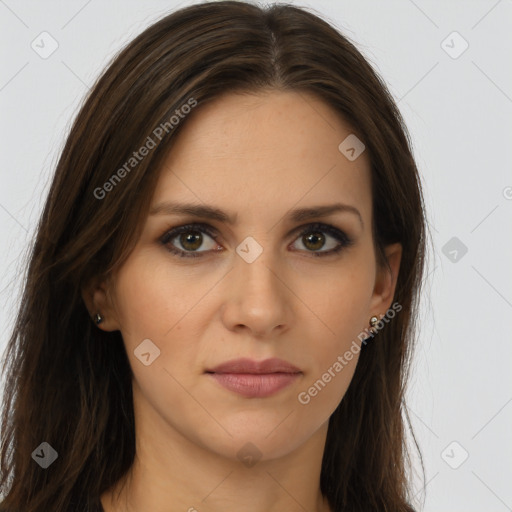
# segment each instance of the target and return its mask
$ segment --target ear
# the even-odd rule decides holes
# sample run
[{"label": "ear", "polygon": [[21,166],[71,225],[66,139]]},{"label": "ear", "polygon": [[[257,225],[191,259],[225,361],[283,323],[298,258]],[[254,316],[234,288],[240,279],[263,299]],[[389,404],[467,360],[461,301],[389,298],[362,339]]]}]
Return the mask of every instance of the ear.
[{"label": "ear", "polygon": [[371,302],[371,309],[370,314],[379,318],[381,314],[383,315],[391,306],[396,286],[400,265],[402,253],[402,245],[398,242],[384,247],[385,254],[388,265],[377,269],[375,284]]},{"label": "ear", "polygon": [[90,316],[94,320],[95,313],[100,313],[104,320],[96,326],[105,331],[111,331],[120,330],[120,326],[115,308],[110,296],[111,284],[108,278],[95,277],[81,289],[81,294]]}]

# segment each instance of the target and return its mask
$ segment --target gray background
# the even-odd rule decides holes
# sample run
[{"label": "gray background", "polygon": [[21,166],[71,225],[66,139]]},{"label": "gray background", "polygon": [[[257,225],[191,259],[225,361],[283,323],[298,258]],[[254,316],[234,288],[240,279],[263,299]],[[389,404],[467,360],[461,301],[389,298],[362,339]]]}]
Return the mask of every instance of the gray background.
[{"label": "gray background", "polygon": [[[500,512],[512,509],[512,378],[510,373],[512,301],[512,73],[510,62],[512,43],[512,0],[472,1],[355,1],[324,1],[289,2],[311,7],[351,39],[385,79],[402,112],[412,136],[415,155],[422,176],[433,239],[421,317],[420,342],[413,369],[408,406],[426,466],[426,490],[418,478],[414,479],[417,498],[424,501],[424,511]],[[0,176],[0,350],[4,352],[18,300],[22,259],[31,240],[52,173],[69,126],[86,91],[114,53],[154,21],[170,11],[193,2],[155,1],[30,1],[0,0],[0,120],[1,159]],[[55,52],[44,60],[30,45],[38,45],[38,52],[51,49],[51,38],[39,35],[46,30],[59,45]]]}]

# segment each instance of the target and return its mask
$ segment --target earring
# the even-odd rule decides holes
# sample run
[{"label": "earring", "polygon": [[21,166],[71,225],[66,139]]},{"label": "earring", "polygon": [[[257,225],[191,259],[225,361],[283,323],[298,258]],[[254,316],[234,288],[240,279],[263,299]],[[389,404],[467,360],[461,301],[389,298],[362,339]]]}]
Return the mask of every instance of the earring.
[{"label": "earring", "polygon": [[369,321],[370,327],[371,325],[370,330],[369,328],[371,334],[374,335],[378,332],[377,331],[374,327],[378,324],[379,320],[376,316],[372,316]]},{"label": "earring", "polygon": [[370,335],[362,341],[361,348],[363,348],[369,342],[374,339],[375,335],[376,335],[377,331],[374,327],[379,323],[379,319],[375,316],[372,316],[369,321],[370,329],[369,328]]},{"label": "earring", "polygon": [[101,315],[100,313],[96,313],[94,317],[94,320],[96,324],[100,324],[104,319]]}]

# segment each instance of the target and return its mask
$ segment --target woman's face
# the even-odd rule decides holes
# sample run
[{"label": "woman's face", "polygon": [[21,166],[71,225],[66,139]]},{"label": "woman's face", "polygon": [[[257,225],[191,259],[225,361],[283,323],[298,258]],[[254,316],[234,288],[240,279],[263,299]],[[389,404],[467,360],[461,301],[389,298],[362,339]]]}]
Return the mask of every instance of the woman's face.
[{"label": "woman's face", "polygon": [[[393,273],[377,269],[371,233],[372,203],[368,152],[350,160],[338,147],[352,132],[325,103],[310,95],[287,92],[271,92],[254,95],[225,95],[191,113],[163,167],[141,239],[114,279],[110,301],[100,288],[94,294],[95,305],[105,318],[100,329],[121,331],[134,376],[134,402],[139,432],[167,435],[231,459],[250,454],[268,460],[290,453],[327,425],[327,421],[344,396],[353,375],[359,355],[360,336],[372,315],[384,314],[391,305],[400,256],[399,246],[390,246],[388,253]],[[277,365],[258,369],[265,374],[248,374],[251,370],[236,366],[209,374],[216,366],[241,358],[259,362],[278,357],[294,366],[296,371]],[[170,202],[222,210],[229,221],[203,214],[173,213]],[[326,207],[337,204],[344,205],[328,214],[293,216],[296,210]],[[180,233],[166,233],[185,224],[194,224]],[[352,359],[343,356],[350,350]]]}]

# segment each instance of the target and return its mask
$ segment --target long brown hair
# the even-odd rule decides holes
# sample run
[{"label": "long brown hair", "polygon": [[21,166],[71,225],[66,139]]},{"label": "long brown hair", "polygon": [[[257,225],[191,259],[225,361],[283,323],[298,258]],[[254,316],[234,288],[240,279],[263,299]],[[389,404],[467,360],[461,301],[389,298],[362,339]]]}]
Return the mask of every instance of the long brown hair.
[{"label": "long brown hair", "polygon": [[[273,90],[308,92],[323,100],[348,123],[365,145],[371,162],[374,241],[379,266],[384,264],[383,247],[398,241],[404,247],[394,298],[403,308],[361,353],[353,379],[340,405],[331,416],[321,471],[321,489],[334,511],[411,511],[409,487],[404,396],[424,268],[426,224],[421,187],[407,129],[384,83],[354,45],[335,28],[312,12],[290,5],[258,6],[238,1],[217,1],[185,7],[154,23],[118,53],[84,100],[62,151],[31,250],[19,312],[4,357],[5,386],[2,413],[0,489],[3,509],[18,512],[61,512],[87,510],[131,468],[135,453],[135,430],[131,384],[132,374],[120,331],[105,332],[95,327],[82,300],[81,289],[94,278],[107,277],[122,265],[140,235],[162,163],[177,133],[187,121],[185,114],[174,127],[169,120],[195,101],[194,109],[226,92]],[[57,452],[57,458],[46,470],[36,463],[35,453],[45,441]],[[132,153],[148,143],[148,136],[156,143],[144,158],[131,163]],[[155,136],[156,127],[163,129],[161,140]]]}]

